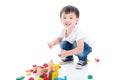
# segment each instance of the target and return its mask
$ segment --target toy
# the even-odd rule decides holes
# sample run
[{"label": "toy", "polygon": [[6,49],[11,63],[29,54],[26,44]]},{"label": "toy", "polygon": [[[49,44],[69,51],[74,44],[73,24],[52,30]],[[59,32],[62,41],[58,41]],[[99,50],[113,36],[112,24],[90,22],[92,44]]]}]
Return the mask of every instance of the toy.
[{"label": "toy", "polygon": [[37,76],[43,77],[44,79],[45,80],[53,80],[58,77],[59,73],[59,71],[58,71],[60,67],[60,64],[53,64],[55,63],[51,60],[48,64],[46,63],[42,66],[38,66],[37,70],[37,74],[36,72]]},{"label": "toy", "polygon": [[95,61],[97,62],[101,61],[97,58],[95,58]]},{"label": "toy", "polygon": [[88,75],[88,79],[93,79],[93,76],[92,75]]},{"label": "toy", "polygon": [[15,79],[17,80],[22,80],[26,77],[25,76],[21,76],[17,78]]},{"label": "toy", "polygon": [[33,79],[35,78],[31,77],[27,80],[35,80]]},{"label": "toy", "polygon": [[31,76],[31,72],[26,72],[26,76]]},{"label": "toy", "polygon": [[64,76],[64,78],[56,78],[53,80],[67,80],[67,76]]},{"label": "toy", "polygon": [[[40,77],[36,80],[55,80],[53,79],[58,78],[59,74],[59,72],[60,64],[53,64],[55,63],[51,60],[49,63],[45,63],[41,66],[33,65],[33,69],[27,70],[26,71],[26,76],[31,76],[31,73],[37,74],[35,75]],[[32,77],[30,77],[29,80],[34,80],[34,78]]]},{"label": "toy", "polygon": [[37,71],[37,65],[33,65],[34,69],[33,68],[33,73],[36,73]]},{"label": "toy", "polygon": [[58,78],[59,74],[58,68],[59,69],[60,68],[60,64],[54,64],[53,67],[53,72],[51,73],[52,75],[52,80],[55,80],[53,79]]},{"label": "toy", "polygon": [[90,62],[89,58],[88,60],[87,58],[87,62]]},{"label": "toy", "polygon": [[39,78],[36,80],[45,80],[43,78]]}]

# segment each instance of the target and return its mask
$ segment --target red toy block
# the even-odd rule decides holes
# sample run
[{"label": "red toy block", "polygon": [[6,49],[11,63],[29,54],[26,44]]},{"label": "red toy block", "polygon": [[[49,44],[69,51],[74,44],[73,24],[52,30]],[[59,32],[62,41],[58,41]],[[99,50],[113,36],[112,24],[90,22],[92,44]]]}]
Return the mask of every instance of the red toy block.
[{"label": "red toy block", "polygon": [[48,80],[50,79],[46,77],[45,79],[44,77],[44,80]]},{"label": "red toy block", "polygon": [[46,73],[43,73],[43,76],[44,78],[48,76],[47,75]]},{"label": "red toy block", "polygon": [[101,61],[97,58],[94,60],[97,62]]},{"label": "red toy block", "polygon": [[46,68],[47,66],[48,68],[48,64],[46,62],[43,66]]},{"label": "red toy block", "polygon": [[38,68],[44,68],[44,66],[38,66]]},{"label": "red toy block", "polygon": [[33,67],[37,67],[37,65],[33,65]]},{"label": "red toy block", "polygon": [[31,77],[27,80],[35,80],[33,79],[35,78]]},{"label": "red toy block", "polygon": [[35,70],[31,69],[30,68],[30,72],[33,72]]},{"label": "red toy block", "polygon": [[37,73],[37,71],[33,71],[33,73]]},{"label": "red toy block", "polygon": [[30,70],[26,70],[26,72],[33,72],[35,70],[31,69]]}]

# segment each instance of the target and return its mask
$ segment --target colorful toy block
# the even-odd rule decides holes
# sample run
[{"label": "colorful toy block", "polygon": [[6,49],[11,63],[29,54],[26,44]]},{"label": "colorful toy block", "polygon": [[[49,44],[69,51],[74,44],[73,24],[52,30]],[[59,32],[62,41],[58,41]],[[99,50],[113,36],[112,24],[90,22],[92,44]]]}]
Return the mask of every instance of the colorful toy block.
[{"label": "colorful toy block", "polygon": [[93,79],[93,76],[92,75],[88,75],[88,79]]},{"label": "colorful toy block", "polygon": [[31,77],[27,80],[35,80],[33,79],[35,78]]},{"label": "colorful toy block", "polygon": [[56,78],[53,80],[67,80],[67,76],[64,76],[64,78]]},{"label": "colorful toy block", "polygon": [[48,64],[46,62],[43,66],[46,68],[47,66],[48,68]]},{"label": "colorful toy block", "polygon": [[58,74],[59,76],[58,71],[55,72],[52,72],[51,75],[51,80],[55,80],[53,79],[58,78]]},{"label": "colorful toy block", "polygon": [[17,78],[15,79],[17,80],[22,80],[26,77],[25,76],[21,76]]},{"label": "colorful toy block", "polygon": [[95,58],[95,61],[97,62],[101,61],[97,58]]},{"label": "colorful toy block", "polygon": [[[55,80],[53,79],[58,78],[59,74],[59,68],[61,67],[60,64],[53,64],[55,63],[51,60],[49,63],[45,63],[41,66],[33,65],[33,69],[26,70],[26,76],[31,76],[34,72],[35,75],[39,77],[39,78],[36,79],[39,80]],[[26,77],[22,76],[18,78],[15,79],[18,80],[22,80]],[[35,80],[34,77],[29,77],[28,80]]]},{"label": "colorful toy block", "polygon": [[90,62],[89,58],[88,60],[87,58],[87,62]]},{"label": "colorful toy block", "polygon": [[45,80],[42,78],[37,78],[37,80]]},{"label": "colorful toy block", "polygon": [[26,76],[31,76],[31,72],[26,72]]}]

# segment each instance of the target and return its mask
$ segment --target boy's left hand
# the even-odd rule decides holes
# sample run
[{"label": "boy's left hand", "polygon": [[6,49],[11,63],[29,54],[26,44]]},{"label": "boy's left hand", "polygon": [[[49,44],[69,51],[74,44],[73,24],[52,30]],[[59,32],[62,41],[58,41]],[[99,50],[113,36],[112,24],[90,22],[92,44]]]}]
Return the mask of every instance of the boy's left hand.
[{"label": "boy's left hand", "polygon": [[67,50],[62,50],[60,51],[61,57],[62,58],[63,58],[67,57],[69,53],[68,52]]}]

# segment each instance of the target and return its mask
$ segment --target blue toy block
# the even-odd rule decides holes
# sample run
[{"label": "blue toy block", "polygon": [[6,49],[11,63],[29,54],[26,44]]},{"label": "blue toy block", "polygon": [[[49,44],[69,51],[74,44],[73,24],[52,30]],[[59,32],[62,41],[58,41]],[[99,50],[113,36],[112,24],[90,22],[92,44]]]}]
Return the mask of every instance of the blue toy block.
[{"label": "blue toy block", "polygon": [[67,80],[67,76],[64,76],[64,80]]},{"label": "blue toy block", "polygon": [[61,78],[60,78],[56,78],[53,80],[65,80]]},{"label": "blue toy block", "polygon": [[55,78],[54,80],[67,80],[67,76],[64,76],[64,79],[62,78]]}]

